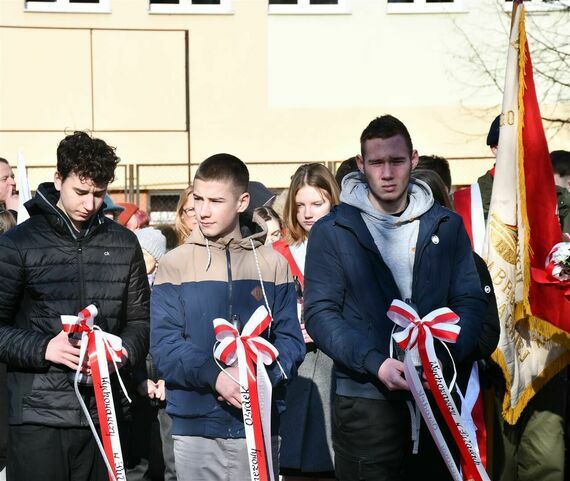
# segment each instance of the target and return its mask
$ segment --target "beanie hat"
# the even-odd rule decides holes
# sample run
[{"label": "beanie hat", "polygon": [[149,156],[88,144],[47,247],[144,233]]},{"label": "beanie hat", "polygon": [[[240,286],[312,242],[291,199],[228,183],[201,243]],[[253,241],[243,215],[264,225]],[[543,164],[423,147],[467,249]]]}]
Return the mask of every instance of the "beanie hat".
[{"label": "beanie hat", "polygon": [[272,202],[275,198],[275,194],[274,194],[263,184],[259,182],[255,181],[250,181],[249,184],[248,191],[250,195],[250,202],[247,211],[253,212],[256,208],[266,206],[270,206]]},{"label": "beanie hat", "polygon": [[103,211],[105,214],[108,213],[115,213],[119,214],[123,212],[125,208],[115,203],[111,197],[107,192],[104,197],[104,207]]},{"label": "beanie hat", "polygon": [[125,209],[121,212],[121,213],[118,218],[118,223],[124,226],[126,226],[127,222],[138,209],[138,208],[135,204],[129,203],[119,203],[117,204]]},{"label": "beanie hat", "polygon": [[166,253],[166,239],[160,230],[151,227],[147,227],[136,231],[135,232],[141,247],[156,259],[158,262],[162,256]]}]

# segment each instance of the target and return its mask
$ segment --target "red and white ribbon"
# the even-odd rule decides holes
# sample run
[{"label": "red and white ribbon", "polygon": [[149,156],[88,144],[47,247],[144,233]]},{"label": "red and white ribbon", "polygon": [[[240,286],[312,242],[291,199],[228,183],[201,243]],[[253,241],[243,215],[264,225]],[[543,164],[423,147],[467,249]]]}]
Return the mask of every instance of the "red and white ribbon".
[{"label": "red and white ribbon", "polygon": [[218,318],[213,321],[216,338],[219,342],[214,352],[214,357],[230,367],[237,362],[242,403],[242,409],[250,468],[251,481],[274,481],[274,476],[271,443],[271,406],[272,386],[264,366],[274,363],[278,356],[278,352],[273,345],[260,336],[269,326],[272,318],[264,306],[260,306],[253,314],[244,327],[241,334],[225,319]]},{"label": "red and white ribbon", "polygon": [[442,341],[456,343],[461,328],[457,325],[459,317],[448,308],[436,309],[422,319],[412,307],[399,300],[394,300],[386,315],[403,330],[392,335],[394,339],[402,349],[407,350],[404,361],[404,371],[407,382],[429,430],[454,480],[462,481],[462,477],[457,467],[432,411],[421,381],[411,358],[409,351],[417,344],[422,365],[430,390],[459,450],[463,472],[467,480],[482,481],[490,481],[477,452],[476,443],[463,424],[460,413],[456,407],[445,381],[434,347],[434,337]]},{"label": "red and white ribbon", "polygon": [[532,276],[535,281],[542,284],[549,284],[554,285],[564,290],[564,295],[570,299],[570,268],[566,267],[570,254],[570,242],[561,242],[554,246],[549,253],[545,261],[545,269],[531,268]]},{"label": "red and white ribbon", "polygon": [[[103,332],[99,327],[94,325],[94,319],[98,313],[97,309],[93,304],[84,309],[77,316],[61,315],[64,332],[81,334],[80,357],[79,365],[75,375],[74,386],[76,395],[87,419],[107,468],[110,481],[126,481],[126,477],[112,392],[109,368],[109,362],[113,363],[121,386],[130,403],[130,400],[118,371],[118,367],[122,360],[122,340],[117,336]],[[85,404],[79,390],[79,384],[88,377],[82,373],[86,356],[91,369],[102,442],[99,437],[88,408]]]},{"label": "red and white ribbon", "polygon": [[455,389],[461,400],[461,416],[466,427],[469,431],[472,439],[476,439],[477,443],[477,451],[484,467],[486,467],[486,445],[487,435],[484,416],[483,395],[480,384],[479,371],[477,361],[474,361],[472,367],[464,397],[457,384]]}]

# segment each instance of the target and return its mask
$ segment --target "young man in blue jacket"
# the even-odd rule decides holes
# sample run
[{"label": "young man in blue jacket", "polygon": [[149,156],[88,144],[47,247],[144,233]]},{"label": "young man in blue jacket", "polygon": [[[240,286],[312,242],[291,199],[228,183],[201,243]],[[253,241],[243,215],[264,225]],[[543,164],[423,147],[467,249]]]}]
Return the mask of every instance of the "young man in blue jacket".
[{"label": "young man in blue jacket", "polygon": [[[273,387],[273,435],[277,433],[279,412],[284,409],[284,383],[294,377],[306,350],[297,317],[295,290],[286,260],[270,247],[263,247],[267,229],[245,212],[249,202],[248,186],[249,176],[247,168],[242,161],[229,154],[216,154],[201,163],[195,175],[193,189],[198,226],[185,243],[162,258],[151,297],[151,354],[167,388],[167,411],[173,419],[172,429],[177,477],[179,481],[248,480],[250,476],[239,385],[230,377],[239,378],[237,366],[227,367],[224,373],[213,357],[215,340],[213,320],[217,318],[238,319],[244,325],[259,306],[266,305],[273,318],[270,328],[263,333],[279,352],[278,360],[267,368]],[[274,469],[279,466],[274,455]]]},{"label": "young man in blue jacket", "polygon": [[390,356],[391,334],[394,324],[385,316],[393,299],[400,299],[414,306],[421,317],[438,308],[447,306],[460,316],[461,333],[457,344],[449,346],[455,358],[460,361],[476,347],[486,306],[486,302],[475,267],[469,240],[458,215],[434,203],[430,188],[422,181],[410,181],[410,173],[419,161],[406,126],[393,116],[385,115],[372,121],[361,135],[361,155],[357,157],[359,172],[348,174],[343,181],[340,205],[313,227],[308,247],[306,269],[305,314],[307,330],[318,347],[335,360],[336,390],[333,407],[335,469],[338,480],[395,480],[416,479],[420,472],[432,479],[446,480],[449,476],[431,440],[426,437],[420,441],[420,454],[430,452],[429,465],[419,467],[418,456],[412,456],[410,416],[406,403],[411,397],[401,361]]}]

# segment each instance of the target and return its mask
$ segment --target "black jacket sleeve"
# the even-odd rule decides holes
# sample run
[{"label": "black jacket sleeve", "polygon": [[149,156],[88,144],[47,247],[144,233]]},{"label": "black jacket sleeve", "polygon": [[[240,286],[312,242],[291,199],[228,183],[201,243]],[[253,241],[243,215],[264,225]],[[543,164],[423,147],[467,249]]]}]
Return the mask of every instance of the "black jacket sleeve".
[{"label": "black jacket sleeve", "polygon": [[456,238],[456,243],[451,280],[448,293],[448,307],[454,311],[460,318],[461,333],[456,343],[449,346],[456,361],[461,362],[470,357],[477,348],[479,338],[482,328],[483,320],[487,307],[487,300],[483,292],[474,262],[471,244],[462,223],[457,227]]},{"label": "black jacket sleeve", "polygon": [[495,350],[498,344],[500,335],[500,324],[495,294],[491,277],[486,264],[480,256],[475,253],[473,255],[478,274],[481,282],[481,286],[487,298],[488,302],[487,309],[482,324],[482,329],[478,344],[472,356],[473,361],[489,357]]},{"label": "black jacket sleeve", "polygon": [[47,346],[53,336],[23,328],[19,328],[15,326],[16,321],[15,316],[24,296],[25,271],[20,253],[16,246],[8,236],[4,235],[0,237],[0,302],[0,361],[15,369],[22,370],[40,370],[49,368],[49,363],[45,358]]},{"label": "black jacket sleeve", "polygon": [[126,321],[122,330],[119,334],[122,340],[128,355],[129,363],[134,366],[143,361],[148,353],[149,347],[150,326],[149,322],[150,314],[150,290],[143,255],[140,247],[137,245],[131,262],[129,278],[123,305],[124,318]]}]

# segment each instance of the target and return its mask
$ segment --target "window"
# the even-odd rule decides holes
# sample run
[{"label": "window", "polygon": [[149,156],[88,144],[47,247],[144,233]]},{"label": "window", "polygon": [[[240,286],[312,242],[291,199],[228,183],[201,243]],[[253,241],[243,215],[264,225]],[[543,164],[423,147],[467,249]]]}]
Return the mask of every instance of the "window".
[{"label": "window", "polygon": [[269,13],[274,14],[349,14],[350,12],[349,0],[269,0]]},{"label": "window", "polygon": [[111,0],[27,0],[25,3],[25,10],[32,12],[53,12],[76,13],[111,13]]},{"label": "window", "polygon": [[403,14],[412,13],[464,13],[468,11],[466,7],[466,0],[388,0],[387,5],[387,13]]},{"label": "window", "polygon": [[[566,0],[524,0],[525,7],[526,11],[531,12],[540,12],[558,10],[564,10],[570,8],[570,1]],[[510,12],[512,11],[512,0],[505,0],[505,5],[504,7],[505,11]]]},{"label": "window", "polygon": [[150,13],[165,13],[170,14],[174,13],[185,14],[229,14],[233,13],[231,6],[231,0],[149,0],[149,9]]},{"label": "window", "polygon": [[150,216],[150,225],[160,225],[165,224],[170,225],[174,225],[176,216],[176,209],[179,198],[179,192],[173,193],[160,192],[156,193],[151,191],[150,196],[150,204],[149,208]]}]

